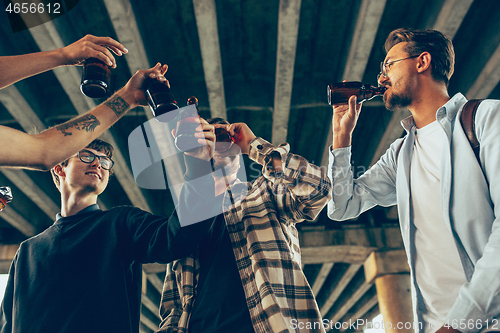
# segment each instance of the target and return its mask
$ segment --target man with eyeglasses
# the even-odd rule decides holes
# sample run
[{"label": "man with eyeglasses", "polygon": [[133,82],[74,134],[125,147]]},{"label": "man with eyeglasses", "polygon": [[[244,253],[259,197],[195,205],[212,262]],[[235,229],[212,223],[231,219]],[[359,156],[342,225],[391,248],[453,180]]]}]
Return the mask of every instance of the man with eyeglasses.
[{"label": "man with eyeglasses", "polygon": [[127,206],[116,207],[107,211],[99,210],[97,199],[107,186],[114,163],[112,159],[113,147],[107,142],[96,139],[85,148],[51,170],[54,182],[61,194],[61,210],[52,226],[21,244],[13,260],[10,270],[8,283],[0,311],[0,332],[36,333],[57,332],[85,333],[98,332],[139,333],[142,278],[141,264],[154,262],[167,263],[190,254],[182,250],[190,241],[197,242],[204,234],[209,225],[203,222],[181,228],[178,223],[170,222],[168,218],[153,215],[138,208]]},{"label": "man with eyeglasses", "polygon": [[480,104],[475,117],[475,131],[480,143],[480,166],[476,158],[459,120],[466,99],[460,92],[450,98],[446,89],[454,70],[455,55],[451,41],[438,31],[430,30],[397,29],[389,34],[385,44],[386,54],[377,83],[386,87],[384,101],[387,109],[408,108],[412,115],[401,122],[407,135],[395,141],[381,158],[363,175],[354,180],[350,166],[351,140],[361,109],[354,95],[349,100],[349,105],[333,107],[333,144],[330,151],[329,174],[332,180],[333,196],[327,207],[330,219],[341,220],[352,218],[377,205],[388,206],[397,204],[403,239],[410,265],[414,314],[420,332],[450,331],[473,332],[498,330],[500,313],[500,226],[498,206],[500,208],[500,176],[498,169],[500,162],[500,100],[485,100]]}]

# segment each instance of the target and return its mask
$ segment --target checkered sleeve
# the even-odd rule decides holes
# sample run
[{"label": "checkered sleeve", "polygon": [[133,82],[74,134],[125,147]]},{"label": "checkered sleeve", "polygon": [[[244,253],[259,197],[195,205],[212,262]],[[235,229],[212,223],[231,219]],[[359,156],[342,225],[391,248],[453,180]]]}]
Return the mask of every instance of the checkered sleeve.
[{"label": "checkered sleeve", "polygon": [[[277,204],[279,216],[288,221],[300,222],[306,220],[314,220],[330,199],[331,197],[331,183],[324,169],[310,163],[303,157],[289,153],[289,147],[288,143],[282,144],[277,147],[261,138],[256,138],[250,144],[249,157],[263,166],[262,172],[264,177],[269,181],[271,187],[271,192]],[[274,170],[272,166],[272,155],[279,154],[283,167],[281,171]]]},{"label": "checkered sleeve", "polygon": [[182,333],[187,332],[189,318],[194,300],[198,269],[199,265],[198,261],[193,257],[187,257],[168,264],[162,294],[160,306],[160,315],[162,319],[158,332],[165,333],[177,332]]}]

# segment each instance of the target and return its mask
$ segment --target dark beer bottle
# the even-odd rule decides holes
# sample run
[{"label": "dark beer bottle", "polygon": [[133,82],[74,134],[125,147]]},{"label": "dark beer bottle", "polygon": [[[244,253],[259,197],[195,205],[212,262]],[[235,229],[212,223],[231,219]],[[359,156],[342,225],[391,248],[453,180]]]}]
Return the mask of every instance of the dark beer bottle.
[{"label": "dark beer bottle", "polygon": [[194,148],[195,149],[199,147],[199,145],[197,142],[198,139],[194,136],[196,127],[200,125],[199,115],[197,110],[198,100],[196,97],[192,96],[187,100],[187,105],[195,105],[196,107],[195,111],[187,109],[179,113],[177,121],[176,131],[175,144],[178,149],[182,151],[188,151]]},{"label": "dark beer bottle", "polygon": [[82,79],[80,88],[83,94],[91,98],[102,98],[107,96],[109,91],[110,79],[111,72],[110,67],[100,60],[96,58],[89,58],[85,60],[83,67]]},{"label": "dark beer bottle", "polygon": [[230,149],[234,141],[233,137],[230,134],[225,128],[215,128],[215,134],[216,138],[215,145],[215,150],[221,152],[228,151],[226,150]]},{"label": "dark beer bottle", "polygon": [[[193,96],[187,100],[187,105],[195,105],[196,107],[195,112],[185,111],[178,114],[178,123],[177,121],[175,144],[178,149],[182,151],[189,151],[190,149],[199,147],[198,140],[194,135],[196,131],[195,129],[201,124],[197,107],[198,103],[198,99]],[[215,128],[214,133],[216,137],[215,140],[215,150],[221,152],[228,150],[232,145],[234,141],[228,131],[224,128]]]},{"label": "dark beer bottle", "polygon": [[[147,78],[146,83],[146,87],[145,94],[152,113],[154,117],[158,117],[171,111],[179,109],[178,105],[174,98],[166,81],[162,82],[154,78]],[[174,119],[177,113],[170,113],[171,117],[166,115],[160,118],[161,122],[166,122],[170,121]]]},{"label": "dark beer bottle", "polygon": [[327,89],[328,101],[329,105],[335,105],[348,104],[349,96],[356,95],[357,97],[357,102],[358,104],[371,99],[376,96],[381,95],[385,92],[387,88],[383,87],[377,87],[359,82],[355,81],[349,82],[341,82],[333,84],[328,84]]},{"label": "dark beer bottle", "polygon": [[8,203],[12,201],[13,198],[12,193],[10,187],[6,186],[2,186],[1,188],[0,186],[0,211],[1,211],[5,208]]}]

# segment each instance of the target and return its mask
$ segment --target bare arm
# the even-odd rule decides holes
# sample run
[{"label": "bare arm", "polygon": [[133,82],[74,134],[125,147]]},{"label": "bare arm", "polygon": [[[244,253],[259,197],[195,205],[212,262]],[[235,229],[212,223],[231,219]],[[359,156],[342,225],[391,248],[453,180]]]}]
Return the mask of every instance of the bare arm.
[{"label": "bare arm", "polygon": [[46,71],[60,66],[81,64],[86,59],[92,57],[97,58],[101,60],[112,67],[116,67],[116,61],[111,51],[117,55],[121,55],[128,52],[123,45],[111,38],[107,37],[99,37],[88,35],[81,39],[65,47],[60,49],[15,56],[8,56],[0,57],[0,87],[1,89],[20,80]]},{"label": "bare arm", "polygon": [[21,167],[42,170],[48,170],[58,163],[79,151],[94,139],[98,137],[129,110],[137,106],[147,104],[143,89],[145,78],[151,75],[155,76],[160,80],[165,80],[163,75],[168,67],[158,64],[151,69],[138,71],[123,88],[118,91],[106,101],[87,113],[76,117],[62,124],[53,127],[38,134],[32,135],[7,127],[0,126],[0,141],[2,145],[0,152],[0,166]]}]

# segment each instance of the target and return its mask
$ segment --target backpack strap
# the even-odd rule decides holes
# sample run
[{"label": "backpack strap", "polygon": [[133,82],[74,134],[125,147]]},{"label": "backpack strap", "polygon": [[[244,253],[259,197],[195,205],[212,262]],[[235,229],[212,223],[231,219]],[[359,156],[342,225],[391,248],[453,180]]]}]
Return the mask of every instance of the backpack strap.
[{"label": "backpack strap", "polygon": [[480,144],[476,136],[475,131],[475,115],[478,107],[482,100],[483,99],[474,99],[476,100],[471,100],[466,103],[463,108],[460,119],[461,124],[466,135],[473,150],[477,160],[480,165],[481,165],[479,154]]}]

